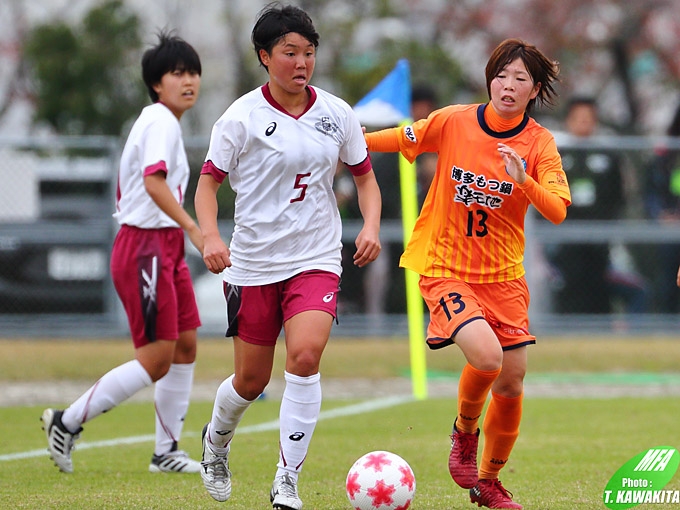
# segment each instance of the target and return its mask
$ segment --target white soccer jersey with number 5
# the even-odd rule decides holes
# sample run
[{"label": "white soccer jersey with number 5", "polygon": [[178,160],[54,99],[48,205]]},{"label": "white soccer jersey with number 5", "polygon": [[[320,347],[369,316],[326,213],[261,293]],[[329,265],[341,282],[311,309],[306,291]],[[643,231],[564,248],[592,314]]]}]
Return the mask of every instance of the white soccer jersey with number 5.
[{"label": "white soccer jersey with number 5", "polygon": [[296,119],[285,111],[274,101],[266,85],[243,96],[234,102],[214,125],[203,173],[210,173],[220,181],[228,174],[230,186],[236,192],[235,211],[235,228],[230,244],[232,266],[224,271],[224,280],[236,285],[260,285],[282,281],[304,270],[321,269],[341,275],[341,222],[332,186],[339,159],[360,174],[370,170],[366,143],[358,120],[346,102],[320,89],[310,87],[310,107]]}]

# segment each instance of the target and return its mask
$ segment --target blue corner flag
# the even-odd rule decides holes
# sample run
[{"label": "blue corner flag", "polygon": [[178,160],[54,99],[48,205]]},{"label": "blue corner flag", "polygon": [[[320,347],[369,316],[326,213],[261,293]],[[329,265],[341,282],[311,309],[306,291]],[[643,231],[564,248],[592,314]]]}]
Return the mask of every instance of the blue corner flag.
[{"label": "blue corner flag", "polygon": [[411,97],[410,69],[408,60],[400,59],[392,71],[387,75],[363,98],[355,105],[354,110],[361,123],[366,125],[378,127],[383,126],[395,126],[412,116],[410,107]]}]

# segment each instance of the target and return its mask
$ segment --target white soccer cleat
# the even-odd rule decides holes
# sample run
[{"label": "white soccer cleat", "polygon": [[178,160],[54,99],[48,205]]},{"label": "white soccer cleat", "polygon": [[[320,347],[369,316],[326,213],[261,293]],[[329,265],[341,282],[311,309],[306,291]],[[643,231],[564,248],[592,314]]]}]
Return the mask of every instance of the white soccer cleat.
[{"label": "white soccer cleat", "polygon": [[209,444],[209,437],[207,432],[208,426],[207,423],[203,429],[202,435],[203,453],[200,471],[204,486],[213,499],[220,502],[226,501],[231,496],[231,474],[228,467],[228,449],[226,454],[218,454],[213,451]]},{"label": "white soccer cleat", "polygon": [[177,449],[177,443],[174,442],[171,450],[163,455],[153,455],[152,460],[149,466],[149,471],[156,473],[162,472],[167,473],[197,473],[201,472],[201,463],[190,458],[186,452]]},{"label": "white soccer cleat", "polygon": [[274,510],[301,510],[303,503],[299,497],[297,491],[297,484],[295,480],[287,474],[283,474],[285,475],[275,478],[270,494],[270,499]]},{"label": "white soccer cleat", "polygon": [[47,439],[50,457],[61,471],[67,473],[73,473],[73,468],[71,456],[71,452],[74,448],[74,444],[82,431],[82,427],[74,433],[69,432],[62,423],[61,418],[64,412],[62,411],[49,408],[44,410],[40,420],[44,423],[42,429],[45,431]]}]

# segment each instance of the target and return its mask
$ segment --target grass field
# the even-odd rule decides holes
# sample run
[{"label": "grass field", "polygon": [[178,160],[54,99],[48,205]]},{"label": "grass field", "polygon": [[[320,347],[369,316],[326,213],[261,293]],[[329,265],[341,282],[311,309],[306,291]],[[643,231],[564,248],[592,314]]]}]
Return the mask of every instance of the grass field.
[{"label": "grass field", "polygon": [[[631,457],[653,446],[680,446],[680,399],[674,396],[607,398],[606,389],[594,395],[583,382],[597,375],[607,388],[608,381],[637,381],[676,385],[680,355],[680,338],[620,339],[547,338],[530,350],[530,373],[565,384],[583,385],[585,398],[560,398],[537,396],[525,399],[521,436],[500,479],[526,509],[603,509],[602,492],[612,474]],[[147,470],[153,444],[153,405],[148,402],[128,402],[87,425],[73,457],[75,471],[71,476],[60,473],[47,457],[39,417],[44,406],[0,407],[0,500],[3,508],[60,508],[145,509],[216,508],[251,509],[269,508],[268,493],[277,458],[277,432],[278,398],[258,400],[248,411],[234,441],[230,463],[234,475],[232,499],[222,505],[210,499],[197,475],[150,474]],[[350,400],[325,398],[319,423],[300,482],[300,493],[307,510],[350,509],[344,490],[345,475],[355,459],[368,451],[380,449],[396,452],[410,463],[418,480],[413,510],[473,508],[466,493],[451,481],[446,467],[449,445],[448,434],[455,409],[455,398],[434,397],[416,402],[402,394],[391,399],[363,396]],[[127,341],[49,341],[35,340],[0,340],[0,385],[7,388],[14,382],[35,381],[47,384],[64,379],[94,380],[111,367],[130,358],[131,348]],[[376,379],[404,376],[408,369],[407,341],[371,339],[333,339],[324,357],[323,377],[350,381],[358,377]],[[196,381],[221,379],[231,370],[231,347],[227,340],[201,340]],[[196,458],[200,455],[200,430],[210,415],[212,402],[198,401],[191,403],[181,446]],[[452,394],[455,389],[455,375],[463,365],[458,350],[451,348],[428,354],[428,366],[437,377],[451,376]],[[274,377],[280,377],[283,349],[279,349]],[[677,474],[665,489],[680,490],[680,478]],[[638,506],[638,508],[680,508],[680,504]]]}]

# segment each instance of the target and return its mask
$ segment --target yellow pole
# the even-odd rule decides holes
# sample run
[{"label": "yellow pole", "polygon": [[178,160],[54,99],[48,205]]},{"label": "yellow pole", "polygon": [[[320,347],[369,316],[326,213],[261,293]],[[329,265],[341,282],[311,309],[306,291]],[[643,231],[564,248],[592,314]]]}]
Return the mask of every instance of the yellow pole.
[{"label": "yellow pole", "polygon": [[[411,373],[413,394],[416,399],[422,400],[427,398],[427,383],[426,352],[423,302],[419,289],[419,274],[405,268],[405,279]],[[418,204],[416,170],[416,163],[411,163],[399,152],[399,163],[404,247],[408,243],[418,215]],[[410,120],[401,123],[403,125],[410,124]]]}]

